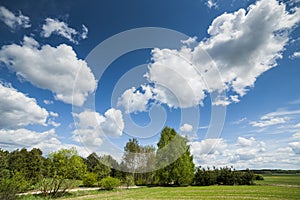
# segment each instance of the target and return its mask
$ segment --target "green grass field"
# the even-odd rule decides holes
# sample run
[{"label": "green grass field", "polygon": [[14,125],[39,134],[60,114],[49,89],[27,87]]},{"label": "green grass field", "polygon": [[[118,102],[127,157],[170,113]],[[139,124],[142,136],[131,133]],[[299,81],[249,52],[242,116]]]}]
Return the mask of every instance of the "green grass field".
[{"label": "green grass field", "polygon": [[[265,181],[256,181],[256,185],[248,186],[204,186],[198,187],[194,186],[184,187],[143,187],[135,189],[119,189],[112,191],[83,191],[73,192],[61,199],[67,200],[68,199],[81,200],[116,199],[124,200],[122,199],[264,199],[277,200],[300,199],[300,175],[269,175],[264,177]],[[28,195],[27,197],[23,197],[20,199],[33,200],[44,199],[38,196]]]},{"label": "green grass field", "polygon": [[258,181],[254,182],[257,184],[266,185],[299,185],[300,187],[300,174],[298,175],[287,175],[283,174],[285,175],[264,175],[264,181]]},{"label": "green grass field", "polygon": [[300,188],[292,187],[268,186],[210,186],[206,187],[180,187],[176,188],[168,187],[169,188],[164,187],[144,188],[125,190],[121,190],[109,192],[104,192],[97,194],[93,194],[85,196],[77,197],[71,197],[66,199],[72,199],[76,200],[83,199],[87,200],[108,199],[174,199],[270,199],[274,200],[283,199],[300,199]]}]

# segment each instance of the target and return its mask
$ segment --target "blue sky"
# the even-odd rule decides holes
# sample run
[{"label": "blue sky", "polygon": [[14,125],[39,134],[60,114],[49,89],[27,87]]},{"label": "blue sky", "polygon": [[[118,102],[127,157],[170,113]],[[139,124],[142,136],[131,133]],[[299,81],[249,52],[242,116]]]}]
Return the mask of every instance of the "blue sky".
[{"label": "blue sky", "polygon": [[[122,156],[123,147],[129,138],[137,137],[142,145],[156,145],[163,127],[167,125],[173,127],[180,133],[189,137],[191,148],[196,164],[221,166],[232,165],[238,168],[271,168],[300,169],[300,77],[300,42],[299,38],[300,4],[298,0],[279,1],[273,0],[248,1],[224,0],[172,1],[91,1],[87,4],[83,1],[9,1],[1,0],[0,5],[0,109],[1,113],[0,126],[0,148],[11,150],[23,148],[41,148],[45,154],[63,148],[76,147],[80,154],[85,156],[94,151],[100,154],[111,153],[117,158]],[[110,57],[115,59],[107,66],[103,65]],[[141,41],[149,41],[146,49]]]}]

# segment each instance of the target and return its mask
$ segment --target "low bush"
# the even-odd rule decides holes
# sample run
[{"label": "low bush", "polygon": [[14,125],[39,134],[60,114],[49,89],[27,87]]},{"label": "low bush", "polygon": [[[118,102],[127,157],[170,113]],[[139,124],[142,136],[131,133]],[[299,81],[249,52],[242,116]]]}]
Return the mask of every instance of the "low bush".
[{"label": "low bush", "polygon": [[262,175],[258,174],[255,175],[255,180],[264,180],[264,177]]},{"label": "low bush", "polygon": [[0,176],[0,199],[7,200],[14,200],[17,198],[17,194],[21,192],[25,192],[28,187],[28,183],[27,183],[22,175],[18,173],[17,173],[12,176],[13,177],[7,178],[1,178]]},{"label": "low bush", "polygon": [[126,178],[124,182],[125,182],[127,188],[131,186],[135,185],[133,176],[126,176]]},{"label": "low bush", "polygon": [[94,186],[97,181],[97,175],[94,173],[90,172],[90,173],[85,174],[82,180],[83,181],[83,185],[86,187],[90,187]]},{"label": "low bush", "polygon": [[101,182],[100,181],[102,187],[106,190],[111,190],[120,186],[120,181],[119,179],[108,176],[108,177],[102,179]]}]

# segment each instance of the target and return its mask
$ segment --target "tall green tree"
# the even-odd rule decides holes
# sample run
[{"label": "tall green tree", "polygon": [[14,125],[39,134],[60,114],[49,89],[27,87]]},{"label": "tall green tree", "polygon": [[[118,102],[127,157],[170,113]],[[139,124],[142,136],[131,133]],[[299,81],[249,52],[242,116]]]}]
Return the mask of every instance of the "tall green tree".
[{"label": "tall green tree", "polygon": [[165,127],[161,133],[161,137],[158,143],[157,157],[157,167],[159,168],[156,172],[156,177],[158,180],[159,184],[168,185],[172,184],[177,185],[187,185],[192,183],[194,176],[194,171],[195,166],[193,162],[193,157],[190,152],[190,146],[187,144],[188,140],[177,133],[173,128]]},{"label": "tall green tree", "polygon": [[33,148],[30,152],[28,152],[26,160],[27,170],[27,176],[32,184],[34,184],[38,183],[41,179],[43,175],[44,159],[42,155],[42,151],[41,150],[37,148]]}]

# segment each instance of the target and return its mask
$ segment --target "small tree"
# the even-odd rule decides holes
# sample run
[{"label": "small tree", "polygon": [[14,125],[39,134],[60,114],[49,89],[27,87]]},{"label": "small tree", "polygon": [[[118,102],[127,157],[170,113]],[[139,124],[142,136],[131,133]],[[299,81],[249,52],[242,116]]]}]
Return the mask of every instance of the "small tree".
[{"label": "small tree", "polygon": [[40,181],[38,185],[42,193],[46,196],[50,195],[56,198],[58,195],[62,195],[69,189],[75,187],[76,179],[81,179],[86,172],[86,166],[82,158],[78,156],[77,152],[75,148],[69,149],[62,149],[57,152],[54,152],[49,155],[49,160],[47,163],[51,165],[49,174],[50,178],[44,178]]}]

